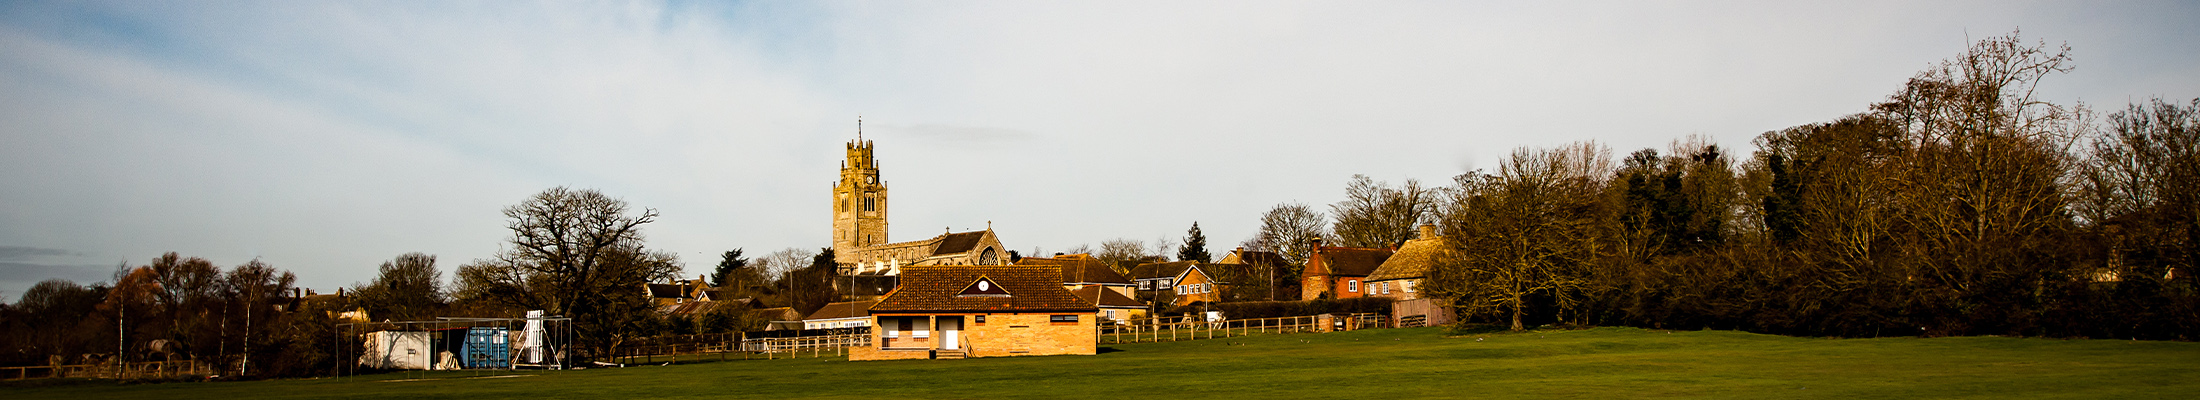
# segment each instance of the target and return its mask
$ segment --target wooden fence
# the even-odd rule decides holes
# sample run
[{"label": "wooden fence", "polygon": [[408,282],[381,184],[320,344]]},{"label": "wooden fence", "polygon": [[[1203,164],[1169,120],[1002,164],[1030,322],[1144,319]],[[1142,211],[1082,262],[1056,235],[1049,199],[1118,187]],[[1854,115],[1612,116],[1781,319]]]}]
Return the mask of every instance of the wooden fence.
[{"label": "wooden fence", "polygon": [[770,338],[746,338],[737,334],[716,335],[700,338],[696,335],[648,340],[643,343],[658,342],[663,344],[622,345],[612,359],[618,364],[643,364],[669,362],[762,358],[769,359],[788,358],[806,355],[813,357],[838,356],[845,355],[845,348],[869,345],[870,337],[868,333]]},{"label": "wooden fence", "polygon": [[140,362],[126,363],[122,365],[108,364],[33,366],[19,367],[0,367],[0,379],[13,380],[55,378],[153,379],[160,379],[193,376],[206,376],[214,373],[212,364],[202,363],[190,360],[178,361]]},{"label": "wooden fence", "polygon": [[1104,324],[1097,327],[1096,341],[1100,343],[1131,343],[1225,338],[1262,333],[1290,333],[1342,331],[1390,327],[1387,319],[1378,314],[1362,313],[1341,316],[1323,315],[1206,321],[1195,317],[1161,317],[1134,321],[1128,324]]}]

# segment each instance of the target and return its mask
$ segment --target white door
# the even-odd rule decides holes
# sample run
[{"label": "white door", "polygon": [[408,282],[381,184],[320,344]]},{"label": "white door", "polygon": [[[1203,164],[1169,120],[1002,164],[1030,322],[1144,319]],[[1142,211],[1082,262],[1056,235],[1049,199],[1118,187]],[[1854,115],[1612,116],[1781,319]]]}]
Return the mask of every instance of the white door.
[{"label": "white door", "polygon": [[961,326],[961,317],[953,317],[951,318],[943,318],[939,320],[940,329],[943,336],[943,349],[959,349],[959,329]]}]

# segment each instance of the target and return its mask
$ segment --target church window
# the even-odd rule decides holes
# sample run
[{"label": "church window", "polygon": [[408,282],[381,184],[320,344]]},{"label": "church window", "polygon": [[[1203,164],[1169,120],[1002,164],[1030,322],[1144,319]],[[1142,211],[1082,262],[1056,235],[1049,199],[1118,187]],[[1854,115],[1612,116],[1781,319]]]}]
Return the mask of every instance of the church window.
[{"label": "church window", "polygon": [[978,265],[999,265],[998,255],[994,248],[987,247],[981,254],[979,258]]}]

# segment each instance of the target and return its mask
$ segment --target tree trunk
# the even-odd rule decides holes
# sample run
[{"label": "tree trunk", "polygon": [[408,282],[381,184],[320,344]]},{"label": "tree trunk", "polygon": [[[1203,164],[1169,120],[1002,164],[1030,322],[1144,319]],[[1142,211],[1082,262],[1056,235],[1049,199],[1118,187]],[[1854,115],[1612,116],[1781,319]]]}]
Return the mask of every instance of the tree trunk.
[{"label": "tree trunk", "polygon": [[1520,331],[1525,330],[1521,321],[1522,311],[1520,306],[1516,305],[1514,308],[1511,319],[1511,331]]}]

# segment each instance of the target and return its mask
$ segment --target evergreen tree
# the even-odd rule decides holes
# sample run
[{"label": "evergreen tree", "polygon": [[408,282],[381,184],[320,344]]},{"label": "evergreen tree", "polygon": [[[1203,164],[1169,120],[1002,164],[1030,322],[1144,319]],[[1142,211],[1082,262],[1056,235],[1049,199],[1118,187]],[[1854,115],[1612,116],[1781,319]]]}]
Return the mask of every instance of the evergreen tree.
[{"label": "evergreen tree", "polygon": [[1206,263],[1211,261],[1211,254],[1205,249],[1206,239],[1195,221],[1189,231],[1183,245],[1179,251],[1177,259],[1181,261],[1196,261],[1200,263]]},{"label": "evergreen tree", "polygon": [[743,257],[743,249],[738,248],[722,253],[722,260],[716,267],[711,277],[711,285],[715,287],[722,287],[727,286],[728,282],[738,277],[737,273],[747,266],[749,260]]}]

